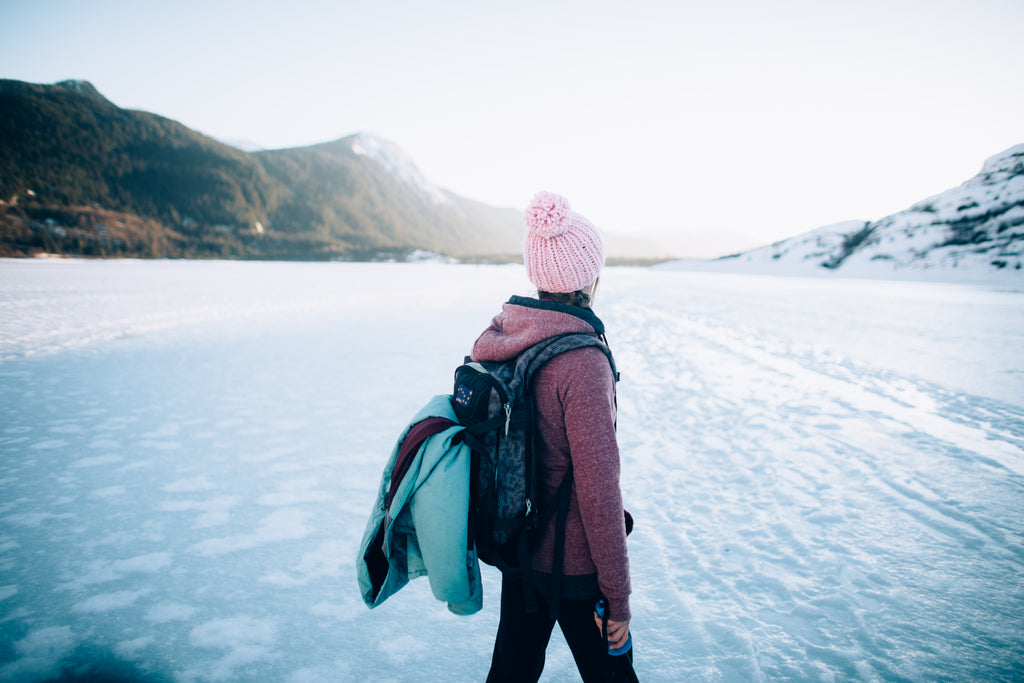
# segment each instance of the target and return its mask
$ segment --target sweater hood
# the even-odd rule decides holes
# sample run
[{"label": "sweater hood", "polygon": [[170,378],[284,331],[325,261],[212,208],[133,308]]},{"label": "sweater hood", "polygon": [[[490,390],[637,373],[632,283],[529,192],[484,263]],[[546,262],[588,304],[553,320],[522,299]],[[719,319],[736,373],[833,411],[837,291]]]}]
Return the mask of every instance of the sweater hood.
[{"label": "sweater hood", "polygon": [[504,361],[516,356],[529,347],[549,337],[571,333],[583,333],[597,336],[604,333],[604,324],[591,310],[527,297],[513,296],[507,303],[503,304],[501,313],[494,317],[490,325],[474,343],[471,356],[473,361]]}]

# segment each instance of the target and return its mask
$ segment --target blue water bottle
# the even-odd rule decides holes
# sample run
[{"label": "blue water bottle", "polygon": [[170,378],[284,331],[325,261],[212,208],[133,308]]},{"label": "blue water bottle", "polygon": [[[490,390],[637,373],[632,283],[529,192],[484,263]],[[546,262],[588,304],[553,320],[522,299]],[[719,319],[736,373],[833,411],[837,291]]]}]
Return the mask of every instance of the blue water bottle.
[{"label": "blue water bottle", "polygon": [[[618,648],[612,648],[609,643],[608,650],[610,654],[616,656],[623,655],[630,651],[632,646],[632,642],[631,633],[627,635],[627,639],[624,645]],[[604,618],[605,612],[605,600],[600,600],[595,604],[595,609],[599,617]]]}]

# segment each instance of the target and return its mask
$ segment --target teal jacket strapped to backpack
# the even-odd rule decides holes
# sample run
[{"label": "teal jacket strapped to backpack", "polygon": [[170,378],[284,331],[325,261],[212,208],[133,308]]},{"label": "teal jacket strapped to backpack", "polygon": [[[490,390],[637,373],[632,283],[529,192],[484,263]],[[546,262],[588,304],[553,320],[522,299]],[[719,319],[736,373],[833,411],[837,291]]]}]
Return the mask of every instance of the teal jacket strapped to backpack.
[{"label": "teal jacket strapped to backpack", "polygon": [[414,578],[427,575],[434,597],[448,604],[449,611],[459,615],[478,613],[482,606],[482,590],[479,565],[474,544],[469,542],[470,468],[470,450],[465,444],[451,442],[464,429],[457,424],[427,439],[415,455],[388,505],[392,479],[401,446],[412,427],[426,418],[439,417],[458,422],[448,395],[439,395],[430,400],[410,422],[396,444],[383,474],[376,502],[365,529],[357,562],[357,573],[362,598],[369,608],[376,607]]}]

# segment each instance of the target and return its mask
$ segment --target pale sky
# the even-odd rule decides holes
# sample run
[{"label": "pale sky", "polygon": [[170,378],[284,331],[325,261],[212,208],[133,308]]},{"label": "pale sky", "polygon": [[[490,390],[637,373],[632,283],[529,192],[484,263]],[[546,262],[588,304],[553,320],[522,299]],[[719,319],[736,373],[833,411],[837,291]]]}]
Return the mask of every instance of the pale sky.
[{"label": "pale sky", "polygon": [[681,237],[697,253],[701,242],[692,232],[738,233],[763,244],[847,219],[877,219],[959,184],[976,173],[985,159],[1024,140],[1024,0],[761,0],[590,2],[325,1],[133,2],[58,0],[0,1],[0,77],[43,83],[84,78],[118,106],[156,112],[224,141],[247,141],[269,148],[308,145],[366,130],[395,142],[411,156],[429,180],[460,195],[500,206],[523,207],[538,189],[557,191],[607,233],[655,234],[666,243]]}]

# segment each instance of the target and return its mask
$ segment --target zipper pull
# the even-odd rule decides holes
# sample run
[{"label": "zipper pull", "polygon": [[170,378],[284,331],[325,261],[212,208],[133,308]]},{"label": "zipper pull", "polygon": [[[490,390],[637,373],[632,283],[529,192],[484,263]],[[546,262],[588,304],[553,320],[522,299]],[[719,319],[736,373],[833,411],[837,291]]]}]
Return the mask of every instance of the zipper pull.
[{"label": "zipper pull", "polygon": [[509,433],[510,427],[511,414],[512,410],[511,403],[506,403],[504,407],[506,415],[505,428],[505,436],[507,437]]}]

